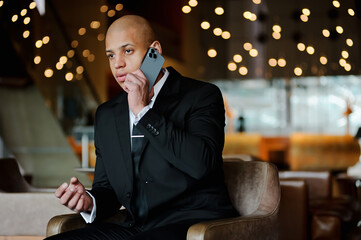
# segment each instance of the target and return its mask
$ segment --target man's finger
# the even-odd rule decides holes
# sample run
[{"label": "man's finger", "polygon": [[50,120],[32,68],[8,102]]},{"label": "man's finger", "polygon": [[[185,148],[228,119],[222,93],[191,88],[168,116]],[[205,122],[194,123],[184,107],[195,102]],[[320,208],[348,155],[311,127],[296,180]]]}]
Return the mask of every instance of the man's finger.
[{"label": "man's finger", "polygon": [[74,191],[70,191],[69,188],[68,188],[65,193],[61,196],[60,201],[61,204],[66,205],[71,198],[74,194]]},{"label": "man's finger", "polygon": [[63,195],[66,190],[68,186],[68,185],[67,183],[63,183],[55,192],[55,196],[58,198],[59,198]]},{"label": "man's finger", "polygon": [[81,194],[78,192],[76,192],[71,198],[68,202],[67,206],[69,207],[67,208],[74,209],[77,205],[79,200],[82,194]]}]

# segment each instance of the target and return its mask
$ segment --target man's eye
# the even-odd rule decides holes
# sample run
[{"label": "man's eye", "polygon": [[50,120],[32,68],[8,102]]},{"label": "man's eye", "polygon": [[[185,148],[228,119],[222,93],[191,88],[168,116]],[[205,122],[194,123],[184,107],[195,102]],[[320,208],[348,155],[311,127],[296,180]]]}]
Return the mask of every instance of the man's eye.
[{"label": "man's eye", "polygon": [[130,49],[126,49],[125,52],[127,54],[129,54],[133,52],[134,51]]},{"label": "man's eye", "polygon": [[114,54],[108,54],[108,58],[113,58],[114,56]]}]

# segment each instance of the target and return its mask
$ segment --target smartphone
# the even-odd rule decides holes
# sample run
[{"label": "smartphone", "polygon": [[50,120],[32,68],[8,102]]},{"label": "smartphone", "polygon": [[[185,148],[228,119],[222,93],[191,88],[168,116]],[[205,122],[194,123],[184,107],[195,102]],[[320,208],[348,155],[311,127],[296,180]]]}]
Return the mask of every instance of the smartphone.
[{"label": "smartphone", "polygon": [[155,49],[151,47],[147,50],[147,52],[144,58],[140,67],[141,71],[142,71],[149,82],[149,92],[150,92],[161,70],[165,60],[163,56]]}]

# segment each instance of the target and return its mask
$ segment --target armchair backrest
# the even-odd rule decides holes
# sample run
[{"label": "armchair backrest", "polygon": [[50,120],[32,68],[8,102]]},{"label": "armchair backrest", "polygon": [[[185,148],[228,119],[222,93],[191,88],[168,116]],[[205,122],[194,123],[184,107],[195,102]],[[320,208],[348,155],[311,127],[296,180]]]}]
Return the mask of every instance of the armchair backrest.
[{"label": "armchair backrest", "polygon": [[31,186],[26,181],[22,175],[21,175],[19,167],[17,162],[16,159],[12,158],[0,158],[0,191],[7,192],[27,192],[31,191]]},{"label": "armchair backrest", "polygon": [[253,214],[261,214],[263,215],[272,214],[278,210],[279,206],[281,193],[280,192],[280,187],[277,168],[273,164],[262,161],[245,161],[233,159],[224,159],[223,167],[225,176],[225,180],[230,196],[233,205],[237,210],[241,216]]}]

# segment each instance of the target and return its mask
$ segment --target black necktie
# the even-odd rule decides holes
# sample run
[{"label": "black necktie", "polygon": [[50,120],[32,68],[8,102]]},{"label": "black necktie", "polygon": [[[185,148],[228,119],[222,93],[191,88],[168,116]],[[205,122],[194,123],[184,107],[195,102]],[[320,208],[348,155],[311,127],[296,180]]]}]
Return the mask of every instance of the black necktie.
[{"label": "black necktie", "polygon": [[138,216],[141,221],[144,221],[147,216],[147,204],[145,194],[143,189],[142,189],[140,176],[139,175],[139,166],[144,136],[136,127],[137,126],[133,125],[132,138],[131,136],[132,142],[132,154],[134,170],[134,185],[133,204],[134,202],[133,212]]}]

